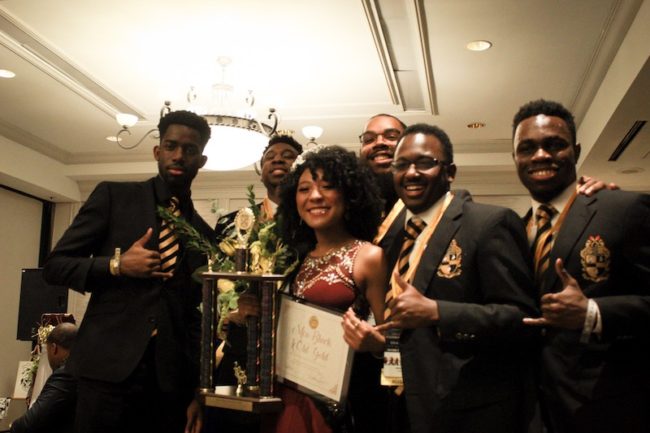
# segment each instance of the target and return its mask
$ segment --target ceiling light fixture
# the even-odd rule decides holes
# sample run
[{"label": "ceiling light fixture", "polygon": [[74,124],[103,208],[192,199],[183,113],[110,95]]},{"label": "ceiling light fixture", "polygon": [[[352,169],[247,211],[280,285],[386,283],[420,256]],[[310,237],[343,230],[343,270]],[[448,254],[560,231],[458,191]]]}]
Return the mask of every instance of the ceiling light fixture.
[{"label": "ceiling light fixture", "polygon": [[302,128],[302,132],[305,137],[309,140],[305,147],[307,149],[311,147],[316,146],[317,144],[316,140],[322,136],[323,132],[323,128],[319,126],[313,125],[309,125]]},{"label": "ceiling light fixture", "polygon": [[[275,108],[269,108],[267,119],[273,123],[270,125],[259,121],[253,108],[255,100],[252,90],[248,90],[245,100],[245,106],[237,110],[232,101],[234,87],[226,82],[225,76],[227,68],[232,62],[230,57],[220,56],[217,60],[222,72],[221,81],[213,84],[210,106],[206,112],[198,108],[193,110],[205,118],[211,126],[212,136],[204,151],[204,155],[208,156],[208,160],[204,168],[211,170],[232,170],[245,167],[254,163],[259,159],[271,136],[277,129],[278,120]],[[187,96],[188,102],[192,105],[196,105],[197,93],[192,86]]]},{"label": "ceiling light fixture", "polygon": [[644,172],[644,169],[639,167],[629,167],[631,168],[626,168],[618,170],[617,172],[621,174],[635,174],[639,173]]},{"label": "ceiling light fixture", "polygon": [[[129,128],[135,125],[139,120],[137,116],[129,113],[117,113],[115,116],[117,123],[122,127],[115,136],[107,137],[108,141],[116,142],[122,149],[129,150],[139,146],[151,134],[158,131],[157,127],[153,128],[148,131],[133,145],[123,145],[121,136],[125,133],[131,135]],[[171,101],[165,101],[163,106],[160,110],[160,116],[161,118],[168,113],[171,112]],[[158,138],[157,136],[153,138]]]},{"label": "ceiling light fixture", "polygon": [[[213,85],[208,109],[200,108],[198,104],[198,93],[193,85],[187,93],[188,110],[195,112],[206,119],[211,128],[211,138],[202,153],[209,158],[203,169],[223,171],[239,169],[251,165],[259,159],[268,142],[270,136],[276,131],[278,120],[275,108],[269,108],[267,118],[273,124],[270,125],[257,120],[253,107],[255,100],[252,90],[248,90],[243,109],[236,111],[231,101],[234,87],[226,82],[225,78],[226,68],[231,62],[230,57],[219,57],[217,61],[222,71],[222,80]],[[115,117],[122,128],[116,136],[120,147],[126,149],[131,149],[138,146],[146,137],[157,129],[150,130],[134,145],[126,146],[121,143],[120,135],[128,131],[138,120],[137,116],[120,113]],[[165,101],[165,105],[161,110],[161,117],[171,110],[169,101]]]},{"label": "ceiling light fixture", "polygon": [[466,46],[467,49],[471,51],[483,51],[487,50],[492,47],[492,43],[490,41],[484,40],[476,40],[469,42]]},{"label": "ceiling light fixture", "polygon": [[0,69],[0,78],[6,78],[8,79],[13,78],[17,75],[12,71],[4,69]]},{"label": "ceiling light fixture", "polygon": [[486,124],[482,122],[473,122],[468,124],[467,123],[467,128],[473,129],[477,129],[482,128],[486,126]]}]

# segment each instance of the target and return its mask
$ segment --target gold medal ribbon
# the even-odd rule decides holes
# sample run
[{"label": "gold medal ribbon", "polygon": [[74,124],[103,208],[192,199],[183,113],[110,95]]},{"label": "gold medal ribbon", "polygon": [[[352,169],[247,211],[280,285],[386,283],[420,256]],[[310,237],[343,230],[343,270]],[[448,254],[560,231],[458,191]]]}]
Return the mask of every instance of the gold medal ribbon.
[{"label": "gold medal ribbon", "polygon": [[[409,283],[411,282],[423,253],[427,246],[431,236],[432,236],[443,215],[453,198],[453,194],[446,194],[442,205],[440,208],[427,224],[426,228],[422,232],[418,238],[417,244],[411,254],[412,259],[408,270],[402,278]],[[395,272],[391,273],[390,284],[393,294],[393,298],[397,297],[401,292],[401,289],[397,284],[394,276]]]}]

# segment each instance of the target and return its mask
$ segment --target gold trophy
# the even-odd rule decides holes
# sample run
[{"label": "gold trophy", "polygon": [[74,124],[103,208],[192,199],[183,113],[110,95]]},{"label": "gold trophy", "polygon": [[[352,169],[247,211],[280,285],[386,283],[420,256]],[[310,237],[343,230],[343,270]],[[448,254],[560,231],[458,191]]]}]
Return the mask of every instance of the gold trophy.
[{"label": "gold trophy", "polygon": [[[203,301],[200,387],[205,406],[260,413],[278,412],[282,406],[281,400],[274,395],[276,306],[276,295],[277,283],[285,278],[281,274],[255,274],[250,272],[248,264],[249,246],[249,239],[256,221],[254,213],[251,208],[242,208],[237,213],[234,220],[236,239],[234,243],[235,272],[203,272]],[[260,316],[250,316],[246,317],[247,329],[247,354],[245,371],[239,364],[234,367],[234,375],[237,380],[237,386],[213,386],[214,348],[214,340],[215,330],[218,319],[214,307],[218,291],[217,285],[219,280],[246,281],[249,286],[247,291],[260,299]]]},{"label": "gold trophy", "polygon": [[244,396],[244,386],[247,381],[247,376],[245,371],[239,365],[237,361],[235,361],[233,366],[234,374],[237,380],[237,384],[236,393],[237,396]]},{"label": "gold trophy", "polygon": [[235,268],[236,272],[247,272],[248,268],[248,240],[255,221],[253,210],[247,207],[239,210],[235,217],[234,222],[237,238],[237,243],[235,249]]}]

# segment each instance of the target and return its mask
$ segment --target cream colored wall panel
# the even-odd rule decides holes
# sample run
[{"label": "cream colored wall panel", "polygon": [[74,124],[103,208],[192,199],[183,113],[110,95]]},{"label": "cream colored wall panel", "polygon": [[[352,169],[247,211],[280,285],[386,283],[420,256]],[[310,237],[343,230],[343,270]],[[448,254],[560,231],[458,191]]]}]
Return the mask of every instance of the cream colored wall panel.
[{"label": "cream colored wall panel", "polygon": [[0,188],[0,239],[2,240],[0,250],[0,318],[0,392],[0,396],[11,396],[14,388],[19,360],[28,360],[30,357],[31,343],[16,340],[21,280],[21,269],[38,267],[38,261],[42,208],[42,204],[38,201],[21,195],[5,189]]}]

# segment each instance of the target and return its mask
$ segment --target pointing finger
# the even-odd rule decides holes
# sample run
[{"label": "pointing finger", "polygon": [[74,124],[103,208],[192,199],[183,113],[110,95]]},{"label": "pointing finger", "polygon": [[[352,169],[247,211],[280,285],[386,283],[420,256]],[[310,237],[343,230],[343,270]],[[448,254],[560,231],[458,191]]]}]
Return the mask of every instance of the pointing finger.
[{"label": "pointing finger", "polygon": [[530,326],[544,326],[548,325],[548,323],[545,318],[524,318],[523,321],[524,324]]},{"label": "pointing finger", "polygon": [[388,321],[384,323],[383,324],[375,326],[375,330],[376,330],[383,333],[383,332],[396,327],[394,323],[392,321]]}]

